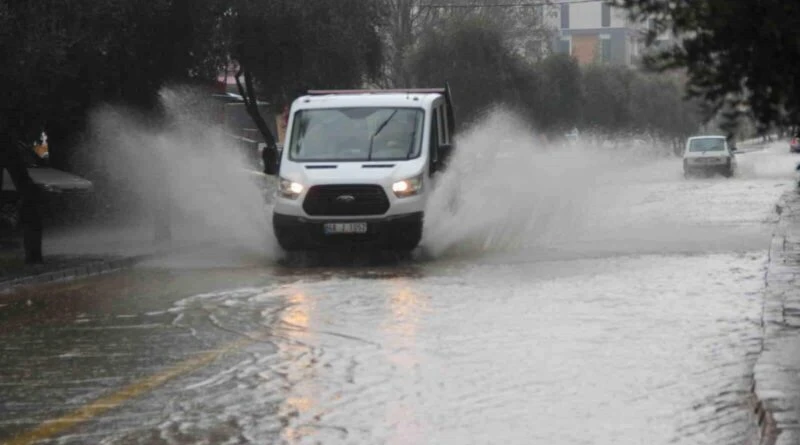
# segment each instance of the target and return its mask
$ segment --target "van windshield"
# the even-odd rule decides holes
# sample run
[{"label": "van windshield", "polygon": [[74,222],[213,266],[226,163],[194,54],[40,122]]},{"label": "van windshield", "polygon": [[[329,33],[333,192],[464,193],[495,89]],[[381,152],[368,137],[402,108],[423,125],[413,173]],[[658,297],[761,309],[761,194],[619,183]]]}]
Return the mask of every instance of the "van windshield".
[{"label": "van windshield", "polygon": [[725,146],[725,140],[721,138],[703,138],[701,139],[694,139],[690,141],[689,147],[689,151],[692,152],[719,151],[723,151]]},{"label": "van windshield", "polygon": [[294,116],[289,155],[293,161],[354,161],[411,159],[420,156],[424,118],[422,109],[406,108],[367,107],[357,108],[300,110]]}]

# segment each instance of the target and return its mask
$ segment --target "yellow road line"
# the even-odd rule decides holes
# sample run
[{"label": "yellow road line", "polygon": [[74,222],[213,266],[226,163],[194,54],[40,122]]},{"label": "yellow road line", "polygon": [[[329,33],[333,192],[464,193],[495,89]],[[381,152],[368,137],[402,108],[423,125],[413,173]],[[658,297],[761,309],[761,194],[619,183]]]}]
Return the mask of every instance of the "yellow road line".
[{"label": "yellow road line", "polygon": [[225,353],[243,346],[254,341],[247,336],[232,343],[221,349],[207,352],[186,360],[162,372],[136,382],[116,392],[95,401],[57,419],[45,421],[34,429],[20,434],[4,444],[6,445],[30,445],[39,441],[52,438],[77,425],[88,421],[126,402],[150,391],[177,377],[191,372],[209,364]]}]

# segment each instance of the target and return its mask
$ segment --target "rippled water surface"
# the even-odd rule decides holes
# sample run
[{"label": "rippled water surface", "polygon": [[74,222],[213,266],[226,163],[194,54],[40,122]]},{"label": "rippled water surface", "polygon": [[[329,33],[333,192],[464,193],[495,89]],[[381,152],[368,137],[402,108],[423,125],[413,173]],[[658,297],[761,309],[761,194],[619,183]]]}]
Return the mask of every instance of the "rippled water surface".
[{"label": "rippled water surface", "polygon": [[254,339],[244,352],[221,367],[211,378],[186,387],[184,395],[191,402],[172,413],[158,428],[163,438],[180,429],[211,431],[227,418],[236,419],[236,431],[246,437],[280,439],[287,443],[655,443],[743,443],[743,435],[751,433],[744,405],[748,382],[748,357],[759,348],[760,276],[765,259],[761,253],[705,256],[646,256],[570,262],[567,272],[559,262],[514,266],[448,264],[437,268],[435,275],[414,271],[364,279],[335,273],[325,280],[302,281],[272,289],[246,289],[237,292],[202,295],[183,301],[173,310],[188,319],[209,312],[221,328],[240,331]]}]

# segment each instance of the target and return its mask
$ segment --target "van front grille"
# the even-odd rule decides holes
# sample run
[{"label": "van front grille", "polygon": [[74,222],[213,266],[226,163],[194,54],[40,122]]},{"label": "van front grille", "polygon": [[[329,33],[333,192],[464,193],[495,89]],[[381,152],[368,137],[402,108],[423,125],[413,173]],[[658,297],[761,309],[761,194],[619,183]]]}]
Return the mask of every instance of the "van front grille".
[{"label": "van front grille", "polygon": [[390,204],[386,194],[381,186],[377,185],[324,185],[311,187],[305,197],[303,208],[308,215],[317,216],[359,216],[382,215],[388,211]]}]

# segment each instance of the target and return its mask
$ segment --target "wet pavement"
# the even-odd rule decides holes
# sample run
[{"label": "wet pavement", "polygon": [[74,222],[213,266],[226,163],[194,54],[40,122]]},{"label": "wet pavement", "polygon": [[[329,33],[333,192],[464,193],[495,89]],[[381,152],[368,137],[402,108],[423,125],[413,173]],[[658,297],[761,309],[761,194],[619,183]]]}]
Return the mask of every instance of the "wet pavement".
[{"label": "wet pavement", "polygon": [[[776,200],[792,183],[788,158],[777,148],[742,155],[738,177],[682,180],[679,160],[664,159],[642,162],[593,188],[589,201],[570,194],[579,209],[552,207],[547,221],[523,219],[503,225],[462,213],[450,234],[418,257],[367,264],[352,259],[285,265],[251,252],[202,250],[148,262],[133,270],[57,285],[20,289],[0,297],[0,440],[12,444],[422,443],[679,444],[755,443],[759,434],[748,405],[753,366],[761,348],[765,277]],[[540,189],[531,198],[539,208],[552,204]]]}]

